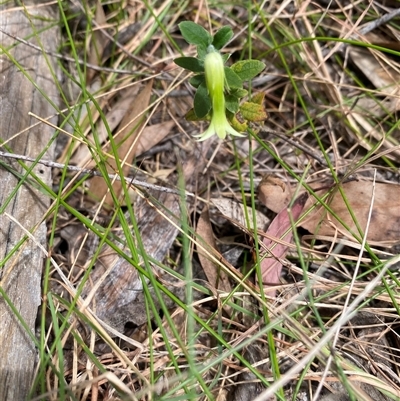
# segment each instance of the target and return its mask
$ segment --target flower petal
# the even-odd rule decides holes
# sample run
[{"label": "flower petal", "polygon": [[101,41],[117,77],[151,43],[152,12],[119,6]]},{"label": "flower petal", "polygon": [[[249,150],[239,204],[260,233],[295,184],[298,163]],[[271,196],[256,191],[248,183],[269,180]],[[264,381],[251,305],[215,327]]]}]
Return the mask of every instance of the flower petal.
[{"label": "flower petal", "polygon": [[223,58],[219,52],[215,50],[213,46],[209,46],[208,53],[205,58],[204,63],[206,83],[207,88],[212,104],[212,115],[210,125],[206,131],[202,134],[196,135],[199,141],[203,141],[209,138],[215,134],[222,140],[226,138],[227,134],[240,137],[244,136],[235,130],[230,124],[226,117],[225,98],[224,90],[225,82],[225,74]]}]

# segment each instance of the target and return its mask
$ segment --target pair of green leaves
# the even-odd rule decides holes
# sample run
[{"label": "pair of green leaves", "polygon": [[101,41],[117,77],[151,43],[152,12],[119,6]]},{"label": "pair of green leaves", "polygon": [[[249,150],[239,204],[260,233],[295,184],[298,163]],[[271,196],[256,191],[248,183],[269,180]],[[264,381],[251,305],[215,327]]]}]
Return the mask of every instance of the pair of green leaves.
[{"label": "pair of green leaves", "polygon": [[[207,119],[212,108],[211,100],[207,90],[204,72],[204,62],[209,46],[213,46],[217,50],[221,49],[233,38],[233,31],[229,26],[225,26],[219,29],[214,36],[213,36],[201,26],[193,22],[186,21],[179,24],[180,31],[184,39],[190,44],[196,45],[197,51],[197,57],[180,57],[173,60],[177,65],[197,74],[190,79],[190,84],[197,89],[194,98],[194,114],[189,112],[188,118],[192,120],[198,120]],[[265,67],[265,64],[257,60],[245,60],[233,64],[231,67],[225,66],[225,105],[229,119],[232,120],[235,115],[241,108],[240,103],[240,99],[249,94],[243,87],[243,83],[250,80],[260,73]],[[248,120],[251,121],[259,121],[267,116],[264,111],[263,114],[255,116],[256,120]],[[226,54],[222,56],[225,63],[229,59],[230,55]]]},{"label": "pair of green leaves", "polygon": [[[179,26],[181,33],[184,38],[189,44],[193,44],[199,46],[202,50],[206,51],[207,47],[212,44],[215,49],[219,50],[223,47],[230,41],[233,36],[233,31],[229,26],[225,26],[220,29],[213,37],[201,26],[191,21],[186,21],[179,24]],[[198,51],[200,57],[201,52]]]}]

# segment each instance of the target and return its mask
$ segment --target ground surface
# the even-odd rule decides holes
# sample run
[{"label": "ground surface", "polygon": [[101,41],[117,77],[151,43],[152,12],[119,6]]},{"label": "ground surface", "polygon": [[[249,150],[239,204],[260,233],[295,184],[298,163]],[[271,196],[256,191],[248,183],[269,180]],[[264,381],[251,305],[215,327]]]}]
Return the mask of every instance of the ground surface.
[{"label": "ground surface", "polygon": [[[395,2],[349,3],[339,2],[262,3],[146,2],[75,4],[60,14],[64,40],[61,47],[65,109],[59,112],[58,163],[94,170],[81,174],[62,169],[54,170],[56,201],[48,218],[49,245],[55,262],[44,270],[45,290],[41,329],[42,358],[37,387],[38,392],[54,391],[54,399],[114,399],[279,400],[399,399],[398,259],[400,236],[399,137],[399,18]],[[214,34],[221,26],[230,25],[235,35],[223,51],[232,54],[227,65],[250,58],[264,62],[267,68],[251,83],[251,95],[263,93],[268,119],[251,124],[244,138],[211,139],[198,143],[193,136],[204,131],[209,123],[186,121],[185,116],[193,105],[194,88],[189,85],[187,72],[173,64],[173,58],[197,54],[182,38],[177,24],[186,20],[195,21]],[[130,178],[125,182],[115,181],[114,174]],[[91,177],[95,169],[101,177]]]}]

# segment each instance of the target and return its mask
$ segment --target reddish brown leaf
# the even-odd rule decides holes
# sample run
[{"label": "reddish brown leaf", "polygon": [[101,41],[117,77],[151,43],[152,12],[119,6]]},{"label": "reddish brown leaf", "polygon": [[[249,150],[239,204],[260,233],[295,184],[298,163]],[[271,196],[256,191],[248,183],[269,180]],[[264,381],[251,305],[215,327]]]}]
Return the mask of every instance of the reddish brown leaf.
[{"label": "reddish brown leaf", "polygon": [[[268,255],[261,261],[260,266],[263,284],[267,286],[271,286],[280,284],[280,278],[282,267],[281,259],[285,256],[288,248],[287,244],[292,241],[292,227],[291,218],[295,221],[299,218],[302,213],[308,197],[308,193],[304,193],[295,200],[291,209],[285,208],[279,212],[275,218],[271,223],[267,231],[267,237],[263,238],[263,242],[268,251]],[[268,289],[270,290],[265,291],[267,295],[275,296],[275,290]]]}]

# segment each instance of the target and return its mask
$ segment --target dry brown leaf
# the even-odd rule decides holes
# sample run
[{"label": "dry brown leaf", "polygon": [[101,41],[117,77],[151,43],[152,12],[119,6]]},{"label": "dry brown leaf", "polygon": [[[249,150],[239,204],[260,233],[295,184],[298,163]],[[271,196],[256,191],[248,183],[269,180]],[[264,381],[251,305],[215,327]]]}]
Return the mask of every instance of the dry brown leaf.
[{"label": "dry brown leaf", "polygon": [[[365,230],[367,223],[370,206],[373,200],[373,210],[367,240],[378,245],[392,245],[400,242],[400,186],[395,184],[376,183],[374,199],[372,199],[373,193],[373,183],[369,181],[353,181],[340,184],[349,205],[354,214],[361,229]],[[277,213],[289,204],[295,189],[288,186],[282,181],[272,176],[265,176],[259,186],[259,198],[262,203],[271,210]],[[339,236],[347,236],[353,238],[352,234],[322,206],[317,206],[299,225],[316,235]],[[360,236],[340,191],[334,190],[325,202],[341,221],[351,229],[356,235]],[[311,196],[304,209],[309,210],[317,201]],[[310,187],[314,189],[329,187],[324,183],[313,183]],[[328,188],[317,192],[320,198],[327,194]],[[280,184],[276,185],[279,180]]]},{"label": "dry brown leaf", "polygon": [[145,152],[149,150],[160,142],[169,134],[171,130],[175,125],[175,121],[169,121],[147,126],[144,130],[138,141],[137,148],[137,156],[138,156]]},{"label": "dry brown leaf", "polygon": [[[148,106],[150,99],[153,82],[151,79],[138,95],[132,105],[127,111],[124,118],[121,123],[121,128],[115,137],[115,143],[118,150],[118,156],[121,161],[126,159],[126,163],[122,167],[122,173],[126,176],[129,170],[129,165],[133,160],[136,151],[138,134],[143,124],[143,113]],[[91,197],[96,200],[101,200],[105,195],[106,197],[104,204],[107,209],[113,205],[112,197],[108,190],[108,186],[105,180],[101,177],[94,177],[91,181],[90,189]],[[117,170],[117,165],[114,158],[108,160],[107,172],[114,175]],[[120,195],[122,187],[121,182],[115,181],[112,185],[117,198]]]},{"label": "dry brown leaf", "polygon": [[197,226],[196,233],[199,239],[199,241],[208,251],[203,250],[202,248],[198,247],[198,254],[201,265],[209,282],[213,287],[229,293],[231,289],[228,277],[210,258],[210,252],[212,255],[217,248],[214,237],[208,210],[206,207],[200,217]]},{"label": "dry brown leaf", "polygon": [[[244,207],[243,205],[231,199],[223,198],[214,198],[210,200],[212,203],[219,211],[222,214],[234,224],[235,224],[242,228],[246,228],[247,226]],[[258,211],[255,211],[257,229],[264,230],[268,225],[270,221],[264,214]],[[252,225],[253,221],[252,215],[253,212],[251,207],[247,207],[247,212],[249,219],[250,229],[254,229]]]},{"label": "dry brown leaf", "polygon": [[[111,109],[105,113],[105,118],[108,128],[102,120],[99,120],[96,129],[96,135],[100,143],[106,142],[108,137],[108,131],[113,132],[119,125],[129,109],[136,99],[138,94],[138,84],[128,89],[121,98],[117,102],[113,104]],[[82,167],[95,168],[95,164],[92,160],[92,164],[88,165],[87,163],[92,159],[92,154],[90,150],[90,146],[86,145],[86,142],[95,148],[95,141],[93,137],[93,133],[87,133],[85,143],[78,146],[70,159],[69,163],[75,165]]]},{"label": "dry brown leaf", "polygon": [[[96,135],[100,143],[107,142],[108,131],[113,132],[117,127],[130,109],[132,104],[137,101],[138,95],[138,85],[134,85],[124,92],[123,96],[114,103],[109,111],[104,112],[108,128],[101,119],[97,125]],[[172,121],[165,122],[145,127],[141,135],[138,140],[136,152],[136,156],[139,156],[150,149],[165,138],[176,124]],[[90,147],[86,145],[86,142],[91,143],[93,148],[95,142],[92,133],[88,133],[85,143],[78,146],[69,160],[69,164],[89,168],[95,168],[94,162],[87,164],[92,158]],[[62,162],[64,158],[59,161]]]},{"label": "dry brown leaf", "polygon": [[[308,198],[308,194],[303,192],[294,202],[290,210],[289,211],[286,207],[280,211],[271,223],[267,231],[267,236],[263,239],[263,243],[268,251],[269,255],[261,260],[260,267],[263,284],[267,286],[276,285],[280,284],[280,279],[282,267],[281,259],[284,257],[288,249],[288,244],[291,243],[293,234],[291,229],[292,225],[292,221],[296,221],[302,213]],[[271,296],[275,296],[275,289],[269,289],[264,292]]]}]

